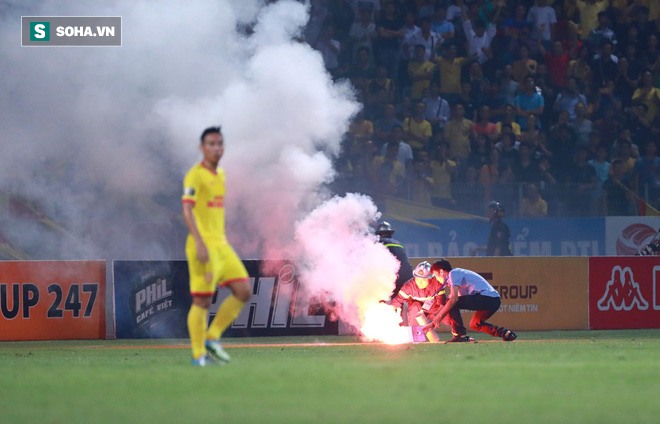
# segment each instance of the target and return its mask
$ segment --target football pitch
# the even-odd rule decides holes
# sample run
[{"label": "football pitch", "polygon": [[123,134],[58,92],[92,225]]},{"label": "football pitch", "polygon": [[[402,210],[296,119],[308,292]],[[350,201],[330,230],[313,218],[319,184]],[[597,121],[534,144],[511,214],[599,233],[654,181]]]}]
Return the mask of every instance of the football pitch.
[{"label": "football pitch", "polygon": [[520,332],[518,340],[509,344],[481,334],[472,334],[480,343],[387,345],[361,342],[355,337],[236,338],[223,340],[233,360],[229,365],[201,368],[191,367],[188,340],[152,340],[0,342],[0,424],[26,423],[304,423],[341,422],[352,423],[656,423],[660,414],[660,330],[630,330],[626,331],[580,331]]}]

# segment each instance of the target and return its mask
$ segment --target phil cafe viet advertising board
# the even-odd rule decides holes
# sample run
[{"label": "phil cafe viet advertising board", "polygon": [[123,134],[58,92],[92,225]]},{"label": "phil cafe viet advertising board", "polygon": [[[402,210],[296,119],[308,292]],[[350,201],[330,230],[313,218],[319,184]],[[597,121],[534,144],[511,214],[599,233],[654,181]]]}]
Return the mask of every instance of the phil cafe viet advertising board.
[{"label": "phil cafe viet advertising board", "polygon": [[656,257],[620,257],[611,257],[590,258],[589,269],[589,320],[591,329],[629,329],[660,328],[660,260]]},{"label": "phil cafe viet advertising board", "polygon": [[0,263],[0,341],[76,339],[104,339],[106,335],[106,307],[106,268],[105,261],[9,261]]},{"label": "phil cafe viet advertising board", "polygon": [[[477,272],[489,282],[500,294],[502,303],[498,312],[487,321],[515,330],[575,330],[588,328],[588,257],[484,257],[482,258],[448,258],[454,268],[465,268]],[[463,318],[467,328],[472,312],[464,311]]]},{"label": "phil cafe viet advertising board", "polygon": [[[113,266],[114,270],[116,338],[188,338],[187,316],[191,303],[188,281],[187,261],[114,261]],[[295,267],[287,262],[271,261],[245,260],[244,264],[248,272],[253,294],[240,313],[223,335],[230,337],[253,336],[316,335],[338,335],[338,323],[324,307],[322,300],[309,298],[300,287]],[[214,294],[209,311],[209,322],[214,318],[220,305],[230,293],[229,289],[221,288]]]}]

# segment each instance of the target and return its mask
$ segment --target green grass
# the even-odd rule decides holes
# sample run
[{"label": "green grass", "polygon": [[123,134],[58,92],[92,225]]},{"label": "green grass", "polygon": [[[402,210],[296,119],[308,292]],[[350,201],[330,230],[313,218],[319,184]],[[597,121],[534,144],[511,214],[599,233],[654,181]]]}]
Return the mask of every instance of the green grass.
[{"label": "green grass", "polygon": [[[233,359],[228,366],[193,368],[188,347],[144,348],[148,345],[185,345],[187,340],[139,340],[0,343],[0,424],[27,423],[307,423],[311,422],[384,423],[656,423],[660,414],[660,330],[621,331],[523,332],[515,343],[494,342],[471,344],[422,344],[395,346],[376,344],[351,345],[355,337],[318,337],[227,339],[226,344],[253,344],[249,347],[228,347]],[[258,346],[267,343],[309,343],[318,341],[345,344],[326,346]],[[496,340],[480,333],[479,340]]]}]

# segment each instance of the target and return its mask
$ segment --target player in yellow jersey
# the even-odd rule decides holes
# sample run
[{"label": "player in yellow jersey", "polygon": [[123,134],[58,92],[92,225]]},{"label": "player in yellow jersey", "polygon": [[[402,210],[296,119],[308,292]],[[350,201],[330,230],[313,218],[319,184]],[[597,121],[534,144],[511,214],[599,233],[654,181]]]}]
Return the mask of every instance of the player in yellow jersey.
[{"label": "player in yellow jersey", "polygon": [[[200,149],[203,154],[202,162],[192,167],[185,177],[182,200],[182,207],[184,219],[189,232],[186,244],[186,254],[189,268],[192,303],[187,320],[193,353],[192,364],[203,366],[216,361],[227,362],[231,359],[218,341],[222,333],[238,315],[244,305],[250,298],[252,293],[247,272],[240,259],[227,241],[225,233],[224,199],[225,191],[224,170],[217,167],[224,152],[224,142],[220,127],[210,127],[202,132]],[[220,306],[212,323],[207,327],[208,311],[217,285],[221,287],[227,287],[233,292]]]}]

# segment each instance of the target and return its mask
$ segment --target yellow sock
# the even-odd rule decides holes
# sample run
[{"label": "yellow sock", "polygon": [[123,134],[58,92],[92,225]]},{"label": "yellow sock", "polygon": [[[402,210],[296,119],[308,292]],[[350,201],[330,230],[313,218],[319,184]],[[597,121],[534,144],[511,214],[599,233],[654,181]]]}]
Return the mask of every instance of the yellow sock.
[{"label": "yellow sock", "polygon": [[187,319],[189,333],[191,342],[193,358],[198,359],[205,353],[204,340],[204,335],[206,327],[207,317],[207,310],[193,304],[190,309]]},{"label": "yellow sock", "polygon": [[209,327],[206,333],[206,338],[210,340],[215,340],[219,339],[221,335],[231,323],[239,314],[244,304],[233,295],[230,295],[220,306],[216,315]]}]

